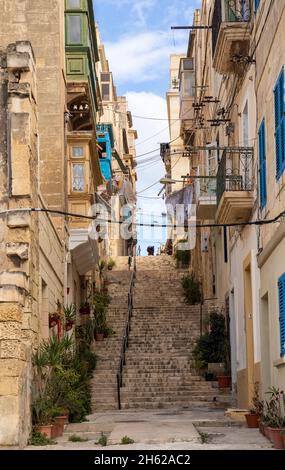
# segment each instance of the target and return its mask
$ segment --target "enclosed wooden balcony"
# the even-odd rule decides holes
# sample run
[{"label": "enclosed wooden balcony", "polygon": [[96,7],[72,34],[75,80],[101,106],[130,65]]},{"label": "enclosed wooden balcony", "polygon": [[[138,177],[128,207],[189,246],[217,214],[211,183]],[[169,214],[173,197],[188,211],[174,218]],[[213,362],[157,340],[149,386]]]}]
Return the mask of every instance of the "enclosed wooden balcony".
[{"label": "enclosed wooden balcony", "polygon": [[206,177],[200,176],[195,180],[196,208],[197,206],[197,218],[201,220],[214,220],[216,212],[217,206],[217,198],[216,193],[217,189],[216,186],[217,182],[216,177],[204,176]]},{"label": "enclosed wooden balcony", "polygon": [[215,4],[212,21],[212,39],[213,65],[216,71],[221,74],[231,74],[242,75],[245,69],[245,66],[248,62],[250,39],[251,34],[249,24],[251,18],[252,4],[251,0],[215,0]]},{"label": "enclosed wooden balcony", "polygon": [[241,148],[230,147],[224,150],[217,174],[217,207],[216,218],[219,223],[230,223],[247,222],[250,218],[254,204],[254,196],[253,192],[254,186],[253,177],[253,148],[249,147]]}]

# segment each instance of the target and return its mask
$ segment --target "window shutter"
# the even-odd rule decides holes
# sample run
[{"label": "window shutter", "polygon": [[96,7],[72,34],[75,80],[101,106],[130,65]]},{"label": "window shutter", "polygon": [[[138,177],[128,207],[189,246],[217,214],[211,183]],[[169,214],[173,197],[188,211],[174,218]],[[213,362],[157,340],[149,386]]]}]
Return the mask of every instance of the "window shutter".
[{"label": "window shutter", "polygon": [[275,137],[276,159],[276,178],[279,179],[285,167],[285,117],[284,113],[285,109],[284,94],[284,69],[283,67],[274,89],[274,96],[275,118]]},{"label": "window shutter", "polygon": [[279,278],[278,282],[279,304],[279,312],[280,332],[280,356],[283,357],[285,356],[285,273]]},{"label": "window shutter", "polygon": [[266,172],[266,150],[265,127],[265,121],[263,120],[259,130],[259,163],[260,169],[259,167],[260,175],[260,206],[262,209],[265,207],[267,200],[267,195]]},{"label": "window shutter", "polygon": [[259,6],[260,2],[260,0],[254,0],[255,14]]}]

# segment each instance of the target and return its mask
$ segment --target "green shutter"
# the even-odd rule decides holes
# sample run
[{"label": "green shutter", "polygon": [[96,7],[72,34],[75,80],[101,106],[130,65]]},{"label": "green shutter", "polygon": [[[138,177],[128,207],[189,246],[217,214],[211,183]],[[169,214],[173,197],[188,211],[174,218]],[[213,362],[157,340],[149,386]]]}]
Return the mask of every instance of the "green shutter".
[{"label": "green shutter", "polygon": [[266,150],[265,127],[265,120],[263,120],[260,127],[258,135],[259,137],[259,165],[260,187],[260,206],[262,210],[265,206],[267,201],[267,194],[266,171]]},{"label": "green shutter", "polygon": [[276,160],[276,178],[279,179],[283,172],[285,168],[285,104],[284,81],[284,67],[282,69],[274,89],[274,96],[275,118],[275,138]]}]

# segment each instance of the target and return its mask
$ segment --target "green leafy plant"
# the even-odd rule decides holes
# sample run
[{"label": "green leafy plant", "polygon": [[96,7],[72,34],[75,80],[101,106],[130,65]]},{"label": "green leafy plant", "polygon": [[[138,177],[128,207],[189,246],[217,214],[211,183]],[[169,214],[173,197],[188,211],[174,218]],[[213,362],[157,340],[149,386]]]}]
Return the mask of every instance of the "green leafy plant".
[{"label": "green leafy plant", "polygon": [[204,444],[209,442],[210,440],[210,435],[211,434],[200,431],[198,431],[201,438],[202,443]]},{"label": "green leafy plant", "polygon": [[28,441],[28,445],[35,446],[39,446],[54,445],[58,443],[48,438],[44,435],[34,430],[29,440]]},{"label": "green leafy plant", "polygon": [[188,241],[186,240],[180,240],[176,246],[174,252],[174,257],[177,263],[177,267],[185,268],[189,267],[191,259],[191,254],[190,250],[188,250],[182,249],[181,243],[188,243]]},{"label": "green leafy plant", "polygon": [[88,440],[88,438],[83,438],[79,436],[74,434],[74,435],[69,436],[69,439],[67,439],[71,442],[87,442]]},{"label": "green leafy plant", "polygon": [[199,281],[196,278],[194,273],[189,274],[191,275],[186,275],[182,277],[181,283],[184,290],[184,296],[185,300],[188,304],[193,305],[201,302],[202,300],[201,286]]},{"label": "green leafy plant", "polygon": [[75,304],[71,304],[63,307],[64,317],[65,323],[65,327],[66,331],[67,331],[72,328],[76,320],[76,308]]},{"label": "green leafy plant", "polygon": [[124,445],[133,444],[135,441],[127,436],[124,436],[121,440],[121,445]]},{"label": "green leafy plant", "polygon": [[217,362],[226,362],[226,343],[227,339],[226,334],[225,320],[224,315],[216,311],[210,314],[210,332],[203,335],[199,338],[193,352],[195,363],[195,367],[198,369],[202,369],[206,368],[208,363]]},{"label": "green leafy plant", "polygon": [[111,257],[108,261],[107,266],[108,270],[112,270],[115,265],[117,264],[115,262]]},{"label": "green leafy plant", "polygon": [[255,414],[259,416],[262,416],[264,411],[264,403],[261,399],[260,401],[259,388],[259,382],[255,382],[254,386],[254,390],[250,412],[251,414]]},{"label": "green leafy plant", "polygon": [[262,421],[268,426],[279,429],[285,427],[285,418],[284,414],[285,404],[285,396],[284,391],[274,387],[271,387],[266,393],[270,396],[269,400],[265,400],[265,408],[262,417]]},{"label": "green leafy plant", "polygon": [[100,437],[97,443],[97,444],[102,446],[103,447],[107,446],[107,443],[108,439],[106,435],[102,432]]}]

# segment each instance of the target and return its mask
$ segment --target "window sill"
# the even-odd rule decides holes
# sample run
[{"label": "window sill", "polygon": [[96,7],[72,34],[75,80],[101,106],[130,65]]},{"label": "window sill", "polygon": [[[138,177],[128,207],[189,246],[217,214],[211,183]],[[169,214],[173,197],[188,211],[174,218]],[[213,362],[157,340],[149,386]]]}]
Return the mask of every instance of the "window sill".
[{"label": "window sill", "polygon": [[285,357],[281,357],[283,358],[279,358],[278,360],[273,361],[273,363],[274,367],[278,368],[281,367],[285,367]]}]

